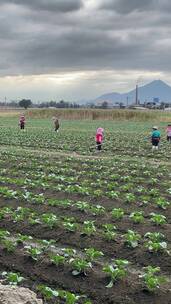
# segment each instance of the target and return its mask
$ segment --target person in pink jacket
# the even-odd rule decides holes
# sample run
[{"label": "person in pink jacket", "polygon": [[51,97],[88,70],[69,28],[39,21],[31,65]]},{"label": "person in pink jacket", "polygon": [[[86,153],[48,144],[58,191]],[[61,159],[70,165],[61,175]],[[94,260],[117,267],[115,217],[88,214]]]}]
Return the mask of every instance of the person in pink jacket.
[{"label": "person in pink jacket", "polygon": [[100,151],[101,151],[102,144],[104,137],[104,129],[100,127],[99,127],[96,132],[96,138],[95,136],[97,150]]},{"label": "person in pink jacket", "polygon": [[167,137],[167,141],[170,142],[171,142],[171,124],[168,124],[167,128],[166,129]]}]

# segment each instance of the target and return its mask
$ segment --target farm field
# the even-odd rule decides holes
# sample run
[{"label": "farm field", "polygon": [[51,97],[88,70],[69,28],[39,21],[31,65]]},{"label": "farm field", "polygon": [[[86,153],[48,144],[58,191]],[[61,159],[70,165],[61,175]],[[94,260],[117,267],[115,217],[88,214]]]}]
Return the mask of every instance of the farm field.
[{"label": "farm field", "polygon": [[[0,122],[0,144],[5,146],[9,145],[12,146],[47,150],[54,151],[62,151],[71,154],[72,152],[83,155],[96,155],[96,151],[94,141],[95,131],[98,126],[102,125],[105,129],[105,140],[102,153],[103,156],[112,156],[117,155],[122,157],[129,156],[152,158],[155,156],[151,152],[151,146],[149,138],[153,122],[143,122],[123,121],[119,122],[107,121],[97,121],[81,120],[83,121],[75,120],[76,121],[66,120],[62,121],[62,127],[58,135],[54,132],[51,119],[27,119],[27,125],[26,132],[22,133],[20,131],[17,127],[18,122],[18,118],[1,117]],[[166,160],[171,158],[170,151],[170,146],[166,140],[165,130],[168,123],[162,122],[158,124],[162,134],[162,138],[159,150],[156,157],[160,159]]]},{"label": "farm field", "polygon": [[[167,124],[163,122],[158,122],[162,135],[160,150],[152,153],[148,137],[152,126],[151,122],[119,121],[75,121],[63,120],[59,133],[54,133],[51,119],[28,119],[25,133],[17,128],[17,117],[1,117],[0,124],[0,270],[0,276],[5,284],[11,283],[30,288],[47,304],[103,304],[162,304],[171,304],[171,161],[171,147],[165,139],[165,128]],[[103,126],[105,130],[105,140],[102,152],[98,154],[95,149],[94,137],[97,126]]]}]

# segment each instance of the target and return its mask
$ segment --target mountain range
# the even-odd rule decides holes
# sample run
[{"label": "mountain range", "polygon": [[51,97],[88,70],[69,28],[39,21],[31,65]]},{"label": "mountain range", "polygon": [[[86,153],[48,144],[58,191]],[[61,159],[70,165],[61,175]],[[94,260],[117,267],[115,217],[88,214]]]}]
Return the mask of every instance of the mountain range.
[{"label": "mountain range", "polygon": [[[147,102],[151,102],[155,99],[154,98],[160,102],[171,102],[171,86],[160,80],[155,80],[145,85],[138,88],[138,98],[141,104],[142,103]],[[136,91],[135,89],[123,94],[121,94],[116,92],[104,94],[93,100],[91,102],[95,104],[100,104],[105,101],[106,101],[111,104],[119,103],[121,102],[125,104],[128,102],[128,104],[132,104],[135,103],[135,99]]]}]

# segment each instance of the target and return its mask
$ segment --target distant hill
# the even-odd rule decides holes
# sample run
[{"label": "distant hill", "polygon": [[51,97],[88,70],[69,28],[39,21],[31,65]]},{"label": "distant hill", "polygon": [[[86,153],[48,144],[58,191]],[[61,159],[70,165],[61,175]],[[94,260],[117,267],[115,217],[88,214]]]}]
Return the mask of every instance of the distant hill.
[{"label": "distant hill", "polygon": [[[160,80],[155,80],[150,83],[146,85],[139,87],[138,94],[139,99],[142,104],[146,101],[151,102],[155,98],[159,98],[160,103],[161,102],[171,102],[171,86]],[[128,97],[128,103],[130,104],[135,103],[135,89],[133,90],[123,94],[117,93],[117,92],[105,94],[93,100],[92,102],[96,104],[103,103],[101,102],[106,101],[112,104],[114,104],[118,102],[122,102],[126,104]]]}]

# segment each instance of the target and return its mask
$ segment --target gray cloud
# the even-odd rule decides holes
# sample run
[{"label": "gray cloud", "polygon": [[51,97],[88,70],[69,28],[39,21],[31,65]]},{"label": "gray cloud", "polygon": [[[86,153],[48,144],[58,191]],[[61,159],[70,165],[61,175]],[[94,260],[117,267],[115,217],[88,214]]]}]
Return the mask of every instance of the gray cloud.
[{"label": "gray cloud", "polygon": [[12,4],[24,6],[31,8],[29,9],[38,10],[42,10],[54,12],[69,12],[73,11],[78,10],[82,7],[82,1],[80,0],[31,0],[27,1],[19,0],[13,0],[9,1],[1,0],[0,3],[1,4]]},{"label": "gray cloud", "polygon": [[112,10],[120,14],[129,14],[135,12],[148,12],[154,14],[152,13],[161,12],[169,12],[171,9],[171,4],[170,0],[144,0],[140,1],[136,0],[101,0],[100,3],[99,7],[102,9],[107,10]]},{"label": "gray cloud", "polygon": [[[6,1],[0,0],[1,10],[0,26],[1,30],[0,35],[0,41],[1,45],[0,52],[0,75],[19,75],[53,73],[60,71],[99,70],[138,70],[171,71],[170,55],[171,49],[171,34],[170,25],[171,21],[169,12],[171,5],[169,1],[162,0],[163,6],[162,11],[158,10],[161,5],[161,0],[156,1],[144,0],[140,1],[134,0],[124,0],[102,1],[94,0],[95,6],[91,6],[92,0],[83,5],[83,1],[75,0],[53,0],[49,1],[41,0],[31,0],[27,1],[19,0]],[[155,8],[155,12],[149,11]],[[122,18],[119,14],[123,14]]]},{"label": "gray cloud", "polygon": [[101,8],[111,10],[111,9],[121,14],[126,14],[130,13],[134,11],[145,11],[153,8],[155,3],[155,0],[144,0],[140,1],[134,0],[104,0],[106,1],[102,1]]}]

